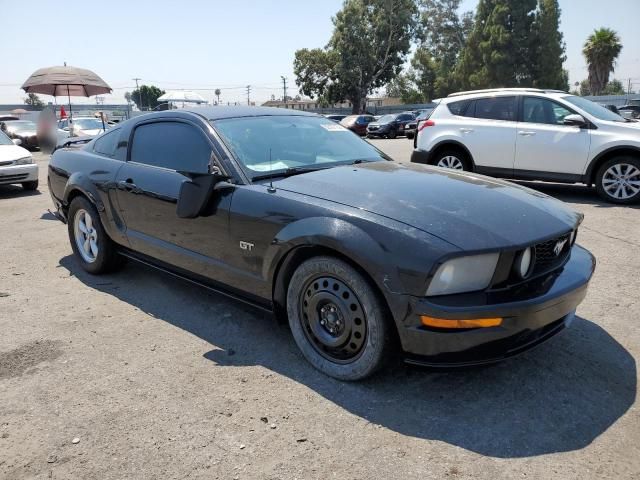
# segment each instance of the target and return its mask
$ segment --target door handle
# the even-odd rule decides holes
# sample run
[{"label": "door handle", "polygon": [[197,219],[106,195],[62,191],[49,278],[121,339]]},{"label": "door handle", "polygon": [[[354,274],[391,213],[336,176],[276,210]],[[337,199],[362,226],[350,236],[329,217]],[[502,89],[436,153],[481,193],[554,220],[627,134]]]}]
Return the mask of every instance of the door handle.
[{"label": "door handle", "polygon": [[472,133],[474,130],[470,128],[460,128],[460,131],[463,133]]},{"label": "door handle", "polygon": [[121,181],[118,182],[118,187],[123,189],[127,191],[132,191],[138,188],[137,187],[134,183],[132,179],[128,178],[127,180]]},{"label": "door handle", "polygon": [[519,131],[518,134],[522,136],[533,136],[537,133],[533,131]]}]

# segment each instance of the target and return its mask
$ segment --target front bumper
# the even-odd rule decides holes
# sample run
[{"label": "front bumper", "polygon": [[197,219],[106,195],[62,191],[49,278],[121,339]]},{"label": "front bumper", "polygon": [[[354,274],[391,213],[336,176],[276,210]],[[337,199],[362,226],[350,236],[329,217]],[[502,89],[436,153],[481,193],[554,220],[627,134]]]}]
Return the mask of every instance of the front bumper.
[{"label": "front bumper", "polygon": [[30,164],[9,166],[4,167],[0,167],[0,184],[16,184],[26,182],[34,181],[38,180],[38,165],[34,163]]},{"label": "front bumper", "polygon": [[391,129],[387,127],[383,127],[375,130],[371,130],[367,129],[367,135],[370,136],[384,136],[389,134],[391,130]]},{"label": "front bumper", "polygon": [[[507,292],[461,294],[427,298],[411,297],[410,310],[400,331],[401,342],[409,363],[433,366],[464,366],[491,363],[513,356],[536,346],[563,330],[572,322],[576,308],[586,296],[588,284],[595,268],[595,258],[586,250],[576,245],[572,249],[570,259],[561,270],[521,285]],[[467,319],[503,317],[502,325],[496,327],[467,329],[463,330],[430,328],[422,325],[420,319],[421,315],[447,319]]]}]

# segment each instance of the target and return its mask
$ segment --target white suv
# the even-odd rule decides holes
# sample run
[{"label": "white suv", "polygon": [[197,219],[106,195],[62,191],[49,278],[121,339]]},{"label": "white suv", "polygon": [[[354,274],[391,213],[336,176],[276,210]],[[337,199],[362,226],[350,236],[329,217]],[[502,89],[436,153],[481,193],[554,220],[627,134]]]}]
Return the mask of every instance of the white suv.
[{"label": "white suv", "polygon": [[602,198],[615,203],[630,203],[640,201],[640,123],[627,120],[607,109],[584,98],[559,91],[514,88],[485,90],[452,94],[441,100],[429,118],[419,124],[411,161],[458,169],[469,170],[498,177],[595,185]]}]

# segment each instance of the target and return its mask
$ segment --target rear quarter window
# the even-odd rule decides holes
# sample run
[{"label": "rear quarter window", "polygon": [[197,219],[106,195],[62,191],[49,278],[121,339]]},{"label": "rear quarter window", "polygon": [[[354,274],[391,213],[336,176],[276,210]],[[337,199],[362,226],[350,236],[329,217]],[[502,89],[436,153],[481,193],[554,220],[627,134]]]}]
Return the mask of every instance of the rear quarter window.
[{"label": "rear quarter window", "polygon": [[446,104],[449,110],[453,115],[462,116],[466,116],[466,113],[471,102],[470,100],[463,100],[459,101],[453,102]]},{"label": "rear quarter window", "polygon": [[111,130],[106,133],[98,138],[94,143],[93,147],[93,151],[98,154],[111,157],[115,154],[115,152],[119,138],[120,130],[116,128],[115,130]]}]

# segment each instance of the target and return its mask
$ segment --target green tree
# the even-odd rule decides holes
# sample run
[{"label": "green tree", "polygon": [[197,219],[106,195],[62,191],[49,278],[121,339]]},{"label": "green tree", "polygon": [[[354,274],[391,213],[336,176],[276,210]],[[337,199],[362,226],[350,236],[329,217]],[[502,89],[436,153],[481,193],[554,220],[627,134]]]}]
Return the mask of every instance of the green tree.
[{"label": "green tree", "polygon": [[568,76],[562,65],[566,59],[565,50],[566,49],[562,34],[559,29],[560,16],[561,12],[557,0],[539,0],[538,9],[536,13],[533,34],[536,40],[533,46],[535,54],[535,63],[533,71],[533,86],[541,88],[569,91]]},{"label": "green tree", "polygon": [[582,96],[587,96],[591,95],[591,93],[589,85],[589,80],[585,79],[580,82],[579,89],[579,95]]},{"label": "green tree", "polygon": [[131,92],[127,92],[129,91],[125,92],[124,97],[127,102],[127,104],[130,104],[132,101],[132,96]]},{"label": "green tree", "polygon": [[464,88],[531,86],[535,74],[534,59],[531,53],[537,40],[536,35],[532,35],[537,3],[537,0],[480,0],[477,7],[473,28],[468,38],[456,69],[458,82]]},{"label": "green tree", "polygon": [[588,37],[583,47],[583,54],[586,60],[588,67],[588,73],[589,88],[593,95],[599,95],[605,88],[609,80],[609,74],[614,71],[615,63],[622,49],[622,45],[619,37],[615,31],[607,28],[600,28]]},{"label": "green tree", "polygon": [[418,77],[418,87],[428,99],[445,96],[458,88],[454,72],[461,53],[466,44],[467,38],[473,27],[473,16],[471,12],[458,15],[461,0],[419,0],[420,19],[418,33],[419,46],[412,60],[412,66],[415,70]]},{"label": "green tree", "polygon": [[217,98],[217,102],[218,106],[220,103],[220,99],[221,91],[218,87],[217,89],[215,89],[214,93]]},{"label": "green tree", "polygon": [[626,91],[624,86],[621,81],[617,80],[618,79],[614,79],[608,83],[601,93],[603,95],[625,95]]},{"label": "green tree", "polygon": [[296,51],[294,63],[294,72],[296,76],[296,83],[304,95],[323,98],[330,103],[346,100],[351,101],[353,113],[364,112],[366,105],[366,98],[372,91],[385,85],[399,73],[408,53],[414,32],[417,11],[415,0],[345,0],[343,7],[333,19],[334,32],[327,46],[323,49],[304,49]]},{"label": "green tree", "polygon": [[28,97],[24,98],[24,102],[26,105],[30,105],[36,107],[42,107],[46,104],[41,100],[37,94],[33,93],[28,93]]},{"label": "green tree", "polygon": [[140,110],[150,110],[158,106],[159,103],[157,99],[166,92],[155,86],[141,85],[139,89],[135,89],[131,94],[131,98]]}]

